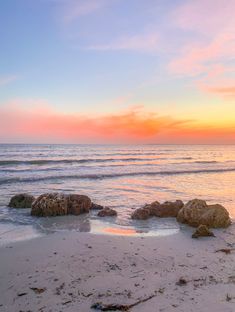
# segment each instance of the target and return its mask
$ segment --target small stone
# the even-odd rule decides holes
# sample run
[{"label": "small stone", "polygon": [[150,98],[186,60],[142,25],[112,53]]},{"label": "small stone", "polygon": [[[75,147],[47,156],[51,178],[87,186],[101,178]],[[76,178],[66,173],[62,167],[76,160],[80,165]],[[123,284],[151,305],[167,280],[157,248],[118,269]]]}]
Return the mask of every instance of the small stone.
[{"label": "small stone", "polygon": [[205,237],[215,237],[214,233],[208,229],[209,228],[205,225],[199,225],[199,226],[196,230],[192,235],[192,238]]},{"label": "small stone", "polygon": [[90,209],[93,210],[100,210],[104,209],[104,206],[97,204],[92,202],[91,207]]},{"label": "small stone", "polygon": [[184,286],[188,283],[187,282],[184,278],[181,277],[178,281],[177,283],[176,281],[176,285],[180,286]]},{"label": "small stone", "polygon": [[99,211],[97,215],[100,217],[113,216],[117,216],[117,212],[115,210],[108,207],[107,207],[103,208],[103,209]]}]

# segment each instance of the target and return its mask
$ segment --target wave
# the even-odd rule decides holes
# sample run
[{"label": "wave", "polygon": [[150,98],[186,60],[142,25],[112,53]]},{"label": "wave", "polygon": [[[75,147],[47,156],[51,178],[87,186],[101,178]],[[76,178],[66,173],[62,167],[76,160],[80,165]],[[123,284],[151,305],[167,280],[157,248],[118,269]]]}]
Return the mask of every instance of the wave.
[{"label": "wave", "polygon": [[196,161],[193,163],[206,164],[218,163],[218,161]]},{"label": "wave", "polygon": [[87,158],[85,159],[64,159],[54,160],[50,159],[32,160],[4,160],[0,161],[0,166],[15,165],[38,165],[57,164],[61,164],[86,163],[101,163],[105,162],[124,161],[150,161],[162,159],[164,158],[101,158],[103,159],[96,158]]},{"label": "wave", "polygon": [[41,177],[25,178],[20,178],[16,177],[3,179],[0,179],[0,184],[23,183],[30,183],[34,182],[59,180],[78,179],[88,179],[93,180],[106,179],[123,177],[140,176],[149,176],[164,175],[199,174],[213,173],[234,172],[235,168],[219,168],[217,169],[200,169],[196,170],[166,171],[158,171],[152,172],[148,171],[146,172],[142,171],[138,172],[113,173],[95,174],[73,175],[61,175]]},{"label": "wave", "polygon": [[194,159],[191,157],[179,157],[173,158],[167,157],[169,158],[163,157],[148,158],[136,157],[127,157],[125,158],[93,158],[71,159],[46,159],[16,160],[18,159],[12,160],[0,160],[0,167],[3,166],[24,165],[39,165],[60,164],[72,164],[95,163],[114,162],[118,162],[145,161],[150,161],[167,160],[176,159],[187,160]]}]

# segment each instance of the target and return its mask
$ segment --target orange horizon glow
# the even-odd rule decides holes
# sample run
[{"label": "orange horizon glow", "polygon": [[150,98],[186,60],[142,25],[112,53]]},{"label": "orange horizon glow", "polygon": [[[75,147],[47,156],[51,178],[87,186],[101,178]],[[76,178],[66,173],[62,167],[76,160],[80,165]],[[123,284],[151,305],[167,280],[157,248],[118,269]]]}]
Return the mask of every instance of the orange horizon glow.
[{"label": "orange horizon glow", "polygon": [[225,122],[217,123],[211,121],[211,123],[200,123],[195,120],[185,119],[181,120],[170,116],[162,116],[133,108],[123,112],[96,116],[89,116],[77,114],[67,114],[54,110],[49,106],[43,105],[31,108],[26,108],[19,105],[11,106],[7,106],[0,108],[0,140],[4,142],[4,138],[11,140],[24,141],[48,142],[49,140],[63,143],[68,142],[76,143],[83,142],[91,143],[95,142],[101,143],[105,142],[118,143],[181,143],[235,143],[235,126],[229,125]]}]

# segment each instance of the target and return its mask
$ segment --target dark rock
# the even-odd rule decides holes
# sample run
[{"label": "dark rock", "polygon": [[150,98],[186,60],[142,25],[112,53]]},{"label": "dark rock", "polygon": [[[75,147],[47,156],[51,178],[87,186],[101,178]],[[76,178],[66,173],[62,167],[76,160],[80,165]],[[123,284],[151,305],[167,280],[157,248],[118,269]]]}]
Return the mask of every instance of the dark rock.
[{"label": "dark rock", "polygon": [[31,215],[36,216],[43,216],[41,217],[53,216],[66,215],[68,212],[68,204],[67,197],[65,194],[57,193],[48,193],[40,195],[33,203],[32,206]]},{"label": "dark rock", "polygon": [[197,199],[195,199],[188,202],[179,212],[177,216],[177,222],[185,223],[191,226],[196,227],[202,224],[203,225],[214,228],[228,227],[231,223],[228,211],[222,206],[218,204],[212,205],[207,205],[205,201]]},{"label": "dark rock", "polygon": [[32,206],[31,215],[38,216],[44,216],[42,217],[51,216],[57,216],[71,214],[78,215],[84,213],[88,213],[91,206],[91,202],[90,198],[84,195],[72,194],[68,195],[61,193],[47,193],[40,196],[33,202]]},{"label": "dark rock", "polygon": [[182,201],[181,200],[177,200],[174,202],[167,201],[162,204],[160,204],[156,205],[156,202],[155,202],[149,205],[152,206],[151,210],[150,210],[153,216],[160,217],[160,218],[171,217],[177,217],[178,213],[180,210],[184,205]]},{"label": "dark rock", "polygon": [[149,218],[154,216],[163,218],[164,217],[175,217],[179,214],[178,213],[183,206],[184,205],[182,201],[180,200],[176,200],[175,202],[171,202],[167,201],[162,204],[161,204],[157,201],[153,202],[153,203],[145,205],[143,208],[140,208],[134,211],[131,216],[132,219],[145,220]]},{"label": "dark rock", "polygon": [[144,208],[141,208],[137,209],[132,213],[131,218],[133,219],[140,220],[144,220],[148,219],[151,215],[150,214],[150,210],[147,208],[148,209]]},{"label": "dark rock", "polygon": [[113,216],[117,216],[117,212],[115,210],[108,207],[107,207],[103,208],[103,209],[99,211],[97,215],[100,217]]},{"label": "dark rock", "polygon": [[12,197],[10,201],[8,206],[14,208],[31,208],[32,204],[35,199],[35,197],[31,195],[23,193],[22,194],[18,194]]},{"label": "dark rock", "polygon": [[89,209],[94,210],[101,210],[105,207],[103,206],[92,202],[91,208]]},{"label": "dark rock", "polygon": [[68,214],[79,215],[83,213],[88,213],[92,205],[90,198],[88,196],[82,195],[70,194],[72,195],[67,195],[67,202],[68,206],[67,207],[68,211],[67,212]]},{"label": "dark rock", "polygon": [[199,226],[196,230],[192,235],[192,238],[205,237],[209,236],[213,237],[215,236],[213,232],[209,230],[207,226],[205,225],[199,225]]}]

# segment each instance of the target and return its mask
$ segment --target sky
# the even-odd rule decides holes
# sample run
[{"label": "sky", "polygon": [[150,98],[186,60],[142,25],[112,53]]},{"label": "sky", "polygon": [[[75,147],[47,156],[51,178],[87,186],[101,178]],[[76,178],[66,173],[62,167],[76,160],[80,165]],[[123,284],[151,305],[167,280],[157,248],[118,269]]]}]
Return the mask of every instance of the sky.
[{"label": "sky", "polygon": [[0,143],[75,143],[180,144],[235,144],[235,0],[54,0],[0,0]]}]

